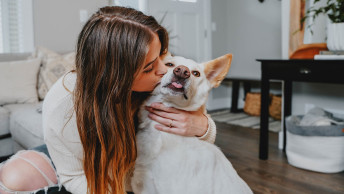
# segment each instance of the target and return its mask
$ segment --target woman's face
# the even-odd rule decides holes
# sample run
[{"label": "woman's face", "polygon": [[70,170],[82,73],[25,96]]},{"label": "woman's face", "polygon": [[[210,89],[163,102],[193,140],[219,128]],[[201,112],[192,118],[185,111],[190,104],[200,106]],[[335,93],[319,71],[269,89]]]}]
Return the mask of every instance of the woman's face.
[{"label": "woman's face", "polygon": [[158,84],[163,76],[167,71],[167,67],[165,65],[162,61],[160,57],[161,43],[157,34],[154,34],[154,37],[152,41],[149,46],[149,50],[147,54],[145,62],[142,68],[140,69],[138,74],[134,81],[133,85],[132,90],[138,92],[148,92],[153,91],[153,90]]}]

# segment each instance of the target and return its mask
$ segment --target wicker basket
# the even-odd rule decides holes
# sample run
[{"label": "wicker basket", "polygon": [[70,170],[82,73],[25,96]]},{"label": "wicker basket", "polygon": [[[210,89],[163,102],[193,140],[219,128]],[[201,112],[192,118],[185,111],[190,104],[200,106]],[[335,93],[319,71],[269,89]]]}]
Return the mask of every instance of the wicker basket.
[{"label": "wicker basket", "polygon": [[[244,112],[252,116],[260,116],[261,110],[261,93],[247,93],[246,95],[244,108]],[[271,102],[269,106],[269,115],[273,118],[277,120],[281,120],[281,96],[279,95],[274,95],[270,94],[270,102]]]},{"label": "wicker basket", "polygon": [[258,116],[260,115],[261,99],[261,94],[259,93],[247,93],[245,99],[244,112],[250,115],[254,116]]},{"label": "wicker basket", "polygon": [[281,120],[281,108],[282,104],[281,95],[272,95],[271,102],[269,106],[269,113],[271,117],[277,120]]}]

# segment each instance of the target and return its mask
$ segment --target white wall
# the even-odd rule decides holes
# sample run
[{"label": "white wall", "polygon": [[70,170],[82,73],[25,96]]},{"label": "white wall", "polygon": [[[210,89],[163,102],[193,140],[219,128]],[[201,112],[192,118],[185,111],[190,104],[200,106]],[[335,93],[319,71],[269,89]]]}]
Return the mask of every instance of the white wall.
[{"label": "white wall", "polygon": [[[257,58],[282,58],[282,44],[284,52],[288,51],[289,21],[289,0],[276,1],[278,0],[265,1],[262,4],[257,1],[248,0],[232,1],[212,0],[212,20],[216,23],[217,31],[213,31],[213,58],[229,52],[233,52],[233,63],[228,76],[260,79],[260,64],[254,61]],[[293,85],[292,110],[292,114],[304,114],[307,108],[311,105],[316,105],[335,112],[344,113],[344,85],[332,84],[325,84],[305,83],[295,82]],[[208,106],[210,110],[230,107],[231,97],[231,87],[222,86],[213,90]],[[243,107],[244,103],[243,99],[243,91],[241,91],[239,98],[239,107]],[[283,54],[283,58],[287,58],[287,53]],[[326,71],[326,66],[323,70]]]},{"label": "white wall", "polygon": [[260,67],[260,63],[256,62],[256,59],[261,58],[281,58],[281,2],[277,0],[272,0],[261,3],[257,0],[241,0],[234,1],[212,0],[212,17],[217,27],[217,31],[213,31],[213,58],[229,52],[233,53],[233,60],[231,69],[228,77],[242,77],[260,79],[261,74]]},{"label": "white wall", "polygon": [[313,105],[318,106],[333,112],[344,114],[344,85],[334,84],[326,84],[304,83],[293,83],[292,110],[292,114],[296,115],[297,114],[305,114],[307,109],[309,105]]},{"label": "white wall", "polygon": [[[237,1],[212,0],[212,21],[216,23],[216,31],[213,31],[212,36],[213,59],[227,53],[233,53],[233,59],[231,68],[227,77],[246,78],[260,80],[261,75],[260,64],[256,59],[276,58],[275,59],[281,58],[281,9],[281,1],[275,0],[265,1],[261,3],[257,0],[235,0]],[[211,110],[213,109],[226,108],[230,107],[231,99],[231,87],[220,86],[220,88],[214,89],[210,98],[207,108]],[[240,95],[239,107],[243,107],[244,102],[240,99],[244,98],[242,90]]]},{"label": "white wall", "polygon": [[[212,19],[216,24],[217,30],[212,33],[213,41],[213,58],[220,56],[228,52],[233,53],[234,57],[229,76],[253,78],[260,79],[260,64],[254,60],[257,58],[280,58],[281,56],[281,1],[275,0],[266,1],[260,4],[257,0],[241,0],[234,1],[212,0]],[[78,35],[83,25],[80,21],[79,11],[83,9],[88,11],[89,15],[93,13],[100,7],[108,5],[108,0],[34,0],[33,2],[35,45],[40,45],[59,52],[64,52],[74,50]],[[293,86],[293,114],[303,114],[307,104],[314,104],[329,109],[344,111],[344,85],[326,84],[295,83]],[[208,105],[208,109],[230,108],[231,87],[222,86],[214,90],[210,98],[212,99]],[[240,101],[238,105],[242,107],[244,102]],[[290,0],[282,0],[283,5]],[[241,92],[240,100],[243,97]]]},{"label": "white wall", "polygon": [[100,8],[109,4],[109,0],[34,0],[33,3],[34,36],[35,46],[43,46],[58,52],[64,52],[74,50],[76,45],[77,37],[82,28],[83,24],[80,20],[79,10],[87,10],[89,15],[90,15]]}]

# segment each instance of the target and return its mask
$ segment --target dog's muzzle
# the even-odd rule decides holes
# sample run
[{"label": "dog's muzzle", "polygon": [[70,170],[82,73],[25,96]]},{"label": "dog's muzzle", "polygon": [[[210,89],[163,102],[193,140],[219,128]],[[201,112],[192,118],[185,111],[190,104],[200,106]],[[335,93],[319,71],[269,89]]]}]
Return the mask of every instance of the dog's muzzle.
[{"label": "dog's muzzle", "polygon": [[177,66],[173,71],[173,72],[175,76],[176,77],[180,79],[188,79],[190,76],[190,72],[189,68],[183,65],[179,65],[181,66]]},{"label": "dog's muzzle", "polygon": [[185,87],[184,87],[187,81],[187,80],[190,76],[190,72],[189,68],[183,65],[182,65],[175,67],[173,71],[173,75],[170,83],[165,86],[167,87],[175,92],[178,92],[183,94],[185,99],[189,99],[188,98],[186,94]]}]

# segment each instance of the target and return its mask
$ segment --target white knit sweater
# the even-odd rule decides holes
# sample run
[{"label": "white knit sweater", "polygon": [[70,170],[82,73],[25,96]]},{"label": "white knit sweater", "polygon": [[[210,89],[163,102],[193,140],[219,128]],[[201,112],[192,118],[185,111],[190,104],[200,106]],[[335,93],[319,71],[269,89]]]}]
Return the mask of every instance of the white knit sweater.
[{"label": "white knit sweater", "polygon": [[[83,168],[83,149],[77,127],[75,113],[73,107],[72,95],[69,91],[73,91],[76,81],[76,73],[69,73],[65,75],[64,82],[64,86],[62,85],[64,75],[54,84],[47,94],[43,103],[43,121],[44,139],[53,162],[56,168],[60,181],[65,187],[69,191],[74,194],[85,194],[87,191],[87,183],[85,174]],[[214,144],[216,133],[216,127],[214,121],[207,114],[208,120],[208,131],[200,139]],[[130,183],[126,183],[127,190],[130,191]],[[69,90],[67,91],[65,87]]]}]

